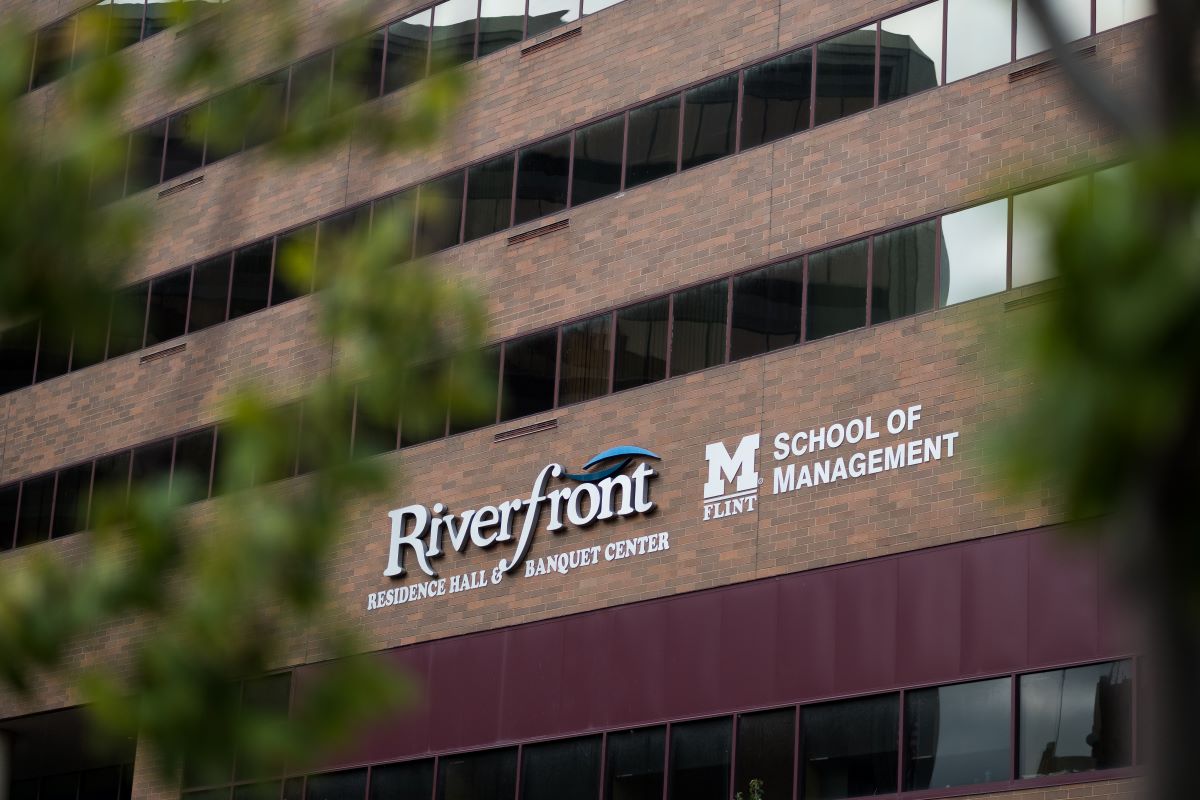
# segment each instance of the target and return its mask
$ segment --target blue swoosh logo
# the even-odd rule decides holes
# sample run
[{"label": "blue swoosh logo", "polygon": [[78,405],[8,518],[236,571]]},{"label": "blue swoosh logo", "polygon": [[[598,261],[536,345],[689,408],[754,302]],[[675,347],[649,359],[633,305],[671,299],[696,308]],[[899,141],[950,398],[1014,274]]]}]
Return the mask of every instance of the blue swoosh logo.
[{"label": "blue swoosh logo", "polygon": [[643,448],[632,446],[618,446],[604,451],[589,459],[583,466],[583,470],[589,470],[594,466],[613,459],[621,459],[612,465],[596,471],[588,471],[578,474],[564,474],[564,478],[570,479],[579,482],[597,482],[622,470],[632,461],[635,456],[641,456],[661,460],[660,456]]}]

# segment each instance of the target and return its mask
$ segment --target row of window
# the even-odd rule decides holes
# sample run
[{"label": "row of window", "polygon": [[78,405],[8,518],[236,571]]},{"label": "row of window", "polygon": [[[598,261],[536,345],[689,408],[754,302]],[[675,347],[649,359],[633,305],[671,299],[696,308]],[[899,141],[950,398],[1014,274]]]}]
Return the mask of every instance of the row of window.
[{"label": "row of window", "polygon": [[[1044,257],[1047,212],[1077,186],[1094,181],[1101,190],[1111,173],[1107,170],[890,230],[489,346],[484,359],[500,398],[494,415],[480,420],[448,409],[432,428],[394,418],[383,424],[354,409],[349,450],[354,457],[365,457],[592,399],[721,364],[1040,281],[1050,277]],[[219,430],[208,427],[0,487],[0,550],[22,546],[86,529],[92,486],[115,485],[123,491],[133,482],[170,477],[184,470],[200,481],[187,484],[187,502],[231,490],[219,473]],[[209,325],[246,297],[198,288],[223,283],[240,269],[239,255],[221,262],[217,282],[200,277],[215,267],[210,262],[140,288],[146,312],[131,329],[145,336],[184,332],[197,317]],[[261,303],[281,300],[274,292],[269,253],[253,261]],[[290,470],[263,481],[305,473],[303,415],[295,414],[297,456]],[[21,355],[21,369],[41,373],[36,328]],[[6,366],[18,354],[5,334],[0,346]],[[179,293],[157,295],[155,285],[164,280],[180,287]],[[71,351],[54,355],[70,367]]]},{"label": "row of window", "polygon": [[265,782],[244,782],[236,774],[231,785],[183,792],[184,800],[452,800],[725,800],[735,791],[748,795],[751,780],[760,781],[764,797],[831,800],[970,786],[1129,767],[1134,761],[1132,661],[1105,663],[635,729]]},{"label": "row of window", "polygon": [[8,796],[11,800],[131,800],[132,792],[133,764],[125,764],[14,781]]}]

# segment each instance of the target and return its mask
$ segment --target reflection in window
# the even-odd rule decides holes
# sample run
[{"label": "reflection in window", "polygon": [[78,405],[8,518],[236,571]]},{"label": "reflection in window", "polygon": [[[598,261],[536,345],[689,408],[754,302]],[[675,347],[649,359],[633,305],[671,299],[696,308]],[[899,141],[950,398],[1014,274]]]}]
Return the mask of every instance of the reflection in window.
[{"label": "reflection in window", "polygon": [[795,712],[792,708],[738,716],[736,766],[734,791],[748,797],[750,780],[760,780],[765,798],[790,797],[794,781]]},{"label": "reflection in window", "polygon": [[434,765],[433,758],[417,761],[377,766],[371,769],[370,786],[368,800],[403,800],[407,798],[429,798],[432,794]]},{"label": "reflection in window", "polygon": [[941,74],[943,12],[941,0],[936,1],[882,21],[880,39],[880,104],[891,101],[939,85]]},{"label": "reflection in window", "polygon": [[113,0],[104,4],[108,17],[108,40],[106,50],[111,53],[125,48],[141,40],[142,25],[145,3],[141,0]]},{"label": "reflection in window", "polygon": [[906,694],[905,719],[905,790],[918,790],[978,784],[1009,779],[1011,768],[1011,682],[1008,678],[911,691]]},{"label": "reflection in window", "polygon": [[557,330],[550,330],[505,343],[503,377],[503,397],[501,409],[501,421],[510,420],[553,408],[555,372],[557,357]]},{"label": "reflection in window", "polygon": [[936,221],[930,220],[876,236],[874,240],[871,310],[871,323],[875,324],[929,310],[933,305],[934,293]]},{"label": "reflection in window", "polygon": [[481,58],[491,53],[521,41],[523,34],[525,7],[525,0],[482,0],[480,13],[478,55]]},{"label": "reflection in window", "polygon": [[169,120],[167,125],[165,159],[162,180],[166,181],[203,166],[204,160],[204,146],[203,115],[207,115],[207,105],[195,108],[175,114]]},{"label": "reflection in window", "polygon": [[679,120],[679,97],[673,96],[630,111],[628,123],[626,187],[632,187],[675,172],[677,163]]},{"label": "reflection in window", "polygon": [[146,346],[152,345],[185,334],[191,278],[191,269],[185,269],[174,273],[154,279],[151,283],[146,330]]},{"label": "reflection in window", "polygon": [[595,398],[607,393],[610,361],[610,332],[611,314],[604,314],[594,318],[563,326],[559,397],[559,406]]},{"label": "reflection in window", "polygon": [[1011,57],[1011,5],[1006,2],[981,2],[977,0],[947,0],[947,26],[946,81],[954,81],[1009,62]]},{"label": "reflection in window", "polygon": [[674,301],[672,335],[671,376],[681,375],[719,364],[724,363],[727,314],[728,283],[725,279],[675,293]]},{"label": "reflection in window", "polygon": [[734,279],[731,342],[731,359],[739,359],[761,354],[801,342],[803,288],[803,259],[796,259],[741,275]]},{"label": "reflection in window", "polygon": [[591,737],[529,745],[522,750],[521,789],[520,794],[521,800],[598,800],[600,775],[601,736]]},{"label": "reflection in window", "polygon": [[[365,796],[367,785],[367,769],[357,769],[309,776],[306,781],[305,800],[348,800],[352,798],[358,799]],[[279,784],[273,784],[276,788]]]},{"label": "reflection in window", "polygon": [[444,756],[439,761],[436,800],[513,800],[515,793],[517,752],[516,747],[498,750],[454,756]]},{"label": "reflection in window", "polygon": [[1132,761],[1132,708],[1133,696],[1132,665],[1130,661],[1120,661],[1021,676],[1020,681],[1020,775],[1024,778],[1131,766]]},{"label": "reflection in window", "polygon": [[66,74],[70,69],[75,35],[76,17],[72,16],[37,30],[31,87],[35,89],[47,84]]},{"label": "reflection in window", "polygon": [[687,169],[733,153],[737,100],[737,74],[732,74],[718,79],[685,92],[682,168]]},{"label": "reflection in window", "polygon": [[229,284],[231,257],[227,254],[199,264],[195,267],[191,297],[191,310],[188,325],[189,332],[197,331],[225,321]]},{"label": "reflection in window", "polygon": [[271,277],[271,267],[274,239],[268,240],[247,246],[237,250],[234,257],[229,316],[230,321],[268,306]]},{"label": "reflection in window", "polygon": [[607,749],[604,800],[661,800],[663,794],[665,743],[665,729],[661,727],[610,733],[607,738]]},{"label": "reflection in window", "polygon": [[1155,12],[1153,0],[1096,0],[1096,28],[1098,33],[1151,15]]},{"label": "reflection in window", "polygon": [[621,185],[621,168],[624,131],[624,115],[619,115],[582,128],[575,132],[575,150],[573,160],[572,205],[576,206],[618,192]]},{"label": "reflection in window", "polygon": [[661,298],[618,311],[616,331],[614,390],[619,391],[663,379],[666,373],[666,356],[668,303],[667,298]]},{"label": "reflection in window", "polygon": [[171,4],[173,0],[147,0],[147,5],[145,13],[145,21],[143,39],[148,38],[170,26],[172,22],[173,13]]},{"label": "reflection in window", "polygon": [[[1046,0],[1046,4],[1052,16],[1057,22],[1065,41],[1071,41],[1089,36],[1091,28],[1091,0]],[[1017,59],[1050,49],[1050,42],[1025,0],[1017,0],[1016,55]]]},{"label": "reflection in window", "polygon": [[283,133],[286,117],[289,70],[285,68],[259,79],[242,90],[246,93],[251,110],[246,121],[247,128],[245,145],[247,149],[274,139]]},{"label": "reflection in window", "polygon": [[876,38],[876,25],[866,27],[818,44],[815,109],[815,124],[823,124],[872,107],[874,100]]},{"label": "reflection in window", "polygon": [[326,51],[307,58],[292,66],[290,74],[288,124],[294,128],[300,122],[311,124],[323,118],[329,112],[332,81],[332,51]]},{"label": "reflection in window", "polygon": [[470,168],[468,172],[467,199],[464,241],[470,241],[507,228],[510,222],[512,202],[514,155],[508,154]]},{"label": "reflection in window", "polygon": [[583,14],[588,15],[621,2],[621,0],[583,0]]},{"label": "reflection in window", "polygon": [[942,235],[941,275],[940,280],[941,306],[950,305],[1005,290],[1007,283],[1007,228],[1008,200],[1003,199],[944,216],[941,221]]},{"label": "reflection in window", "polygon": [[382,77],[386,47],[386,28],[381,28],[339,47],[334,56],[334,75],[335,85],[341,86],[343,92],[353,88],[355,96],[339,98],[339,105],[362,102],[379,96],[382,84]]},{"label": "reflection in window", "polygon": [[1051,233],[1055,222],[1073,196],[1086,190],[1088,185],[1087,177],[1070,180],[1014,196],[1013,201],[1012,257],[1012,286],[1016,287],[1034,283],[1054,277],[1051,251]]},{"label": "reflection in window", "polygon": [[803,736],[804,796],[809,800],[828,800],[891,793],[896,790],[898,752],[899,700],[895,694],[811,706],[803,709]]},{"label": "reflection in window", "polygon": [[473,60],[476,23],[477,0],[447,0],[433,8],[433,17],[431,63],[434,70],[456,66]]},{"label": "reflection in window", "polygon": [[867,245],[865,239],[811,255],[808,259],[808,282],[806,326],[806,339],[810,341],[862,327],[866,322]]},{"label": "reflection in window", "polygon": [[676,724],[671,727],[670,767],[668,786],[670,800],[727,800],[729,791],[732,727],[730,718]]},{"label": "reflection in window", "polygon": [[579,0],[529,0],[529,11],[526,38],[535,37],[562,24],[573,21],[579,17]]},{"label": "reflection in window", "polygon": [[743,149],[772,141],[808,128],[810,119],[812,50],[807,48],[745,70],[744,76],[741,145]]},{"label": "reflection in window", "polygon": [[567,202],[571,136],[567,134],[520,150],[517,164],[518,171],[516,188],[515,225],[565,209]]},{"label": "reflection in window", "polygon": [[432,10],[427,9],[388,26],[386,62],[384,81],[384,93],[393,92],[418,80],[426,75],[428,59]]},{"label": "reflection in window", "polygon": [[446,249],[459,243],[462,218],[464,181],[465,177],[463,170],[448,176],[424,183],[420,187],[418,211],[416,248],[417,256],[426,255]]}]

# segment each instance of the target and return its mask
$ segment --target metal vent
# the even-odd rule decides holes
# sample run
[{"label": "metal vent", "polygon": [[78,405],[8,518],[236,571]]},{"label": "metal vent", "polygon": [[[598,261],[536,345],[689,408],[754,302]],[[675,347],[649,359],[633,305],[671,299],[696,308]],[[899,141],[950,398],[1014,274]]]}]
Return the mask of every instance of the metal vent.
[{"label": "metal vent", "polygon": [[571,39],[580,37],[582,33],[582,27],[575,27],[539,42],[534,43],[523,48],[521,52],[521,57],[524,58]]},{"label": "metal vent", "polygon": [[161,198],[177,193],[191,186],[201,183],[204,179],[204,175],[202,174],[163,190],[158,193],[158,197]]},{"label": "metal vent", "polygon": [[184,342],[164,349],[159,351],[142,356],[139,360],[139,364],[144,364],[170,356],[185,351],[187,344]]},{"label": "metal vent", "polygon": [[[1057,59],[1050,58],[1009,73],[1008,80],[1013,83],[1035,75],[1044,73],[1058,67]],[[1074,51],[1074,56],[1083,59],[1094,57],[1096,53],[1096,45],[1091,45]]]},{"label": "metal vent", "polygon": [[499,443],[513,439],[546,431],[555,430],[558,426],[558,422],[557,417],[539,422],[497,433],[494,436],[494,443]]},{"label": "metal vent", "polygon": [[569,217],[555,222],[508,237],[507,243],[510,246],[531,240],[569,227]]}]

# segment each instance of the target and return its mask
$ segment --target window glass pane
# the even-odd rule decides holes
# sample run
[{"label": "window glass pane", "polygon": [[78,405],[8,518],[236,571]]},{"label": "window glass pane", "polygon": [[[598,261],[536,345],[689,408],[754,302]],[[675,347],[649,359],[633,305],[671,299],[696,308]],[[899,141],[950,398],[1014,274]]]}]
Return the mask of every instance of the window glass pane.
[{"label": "window glass pane", "polygon": [[381,91],[386,43],[386,28],[381,28],[337,49],[334,58],[334,85],[339,92],[349,92],[350,96],[340,98],[340,107],[347,107],[358,101],[378,97]]},{"label": "window glass pane", "polygon": [[557,330],[551,330],[517,339],[506,343],[504,355],[503,398],[501,409],[501,422],[553,408],[555,369],[557,354]]},{"label": "window glass pane", "polygon": [[148,283],[141,283],[118,292],[114,298],[107,353],[109,359],[135,351],[142,348],[148,292]]},{"label": "window glass pane", "polygon": [[153,280],[151,284],[147,323],[146,346],[184,335],[192,270],[188,268]]},{"label": "window glass pane", "polygon": [[248,149],[276,138],[283,133],[286,116],[289,70],[285,68],[259,79],[244,89],[249,110],[246,119],[247,128],[245,146]]},{"label": "window glass pane", "polygon": [[516,190],[515,224],[519,224],[564,209],[567,203],[568,183],[570,159],[570,135],[568,134],[521,150],[519,154]]},{"label": "window glass pane", "polygon": [[626,187],[632,187],[675,172],[678,148],[679,116],[679,97],[672,96],[629,112],[627,151]]},{"label": "window glass pane", "polygon": [[171,6],[172,0],[147,0],[147,6],[145,14],[145,25],[143,38],[148,38],[170,26],[172,22],[172,10]]},{"label": "window glass pane", "polygon": [[241,316],[267,307],[270,287],[271,265],[274,241],[268,240],[240,248],[234,256],[229,316],[231,320]]},{"label": "window glass pane", "polygon": [[141,30],[145,4],[144,0],[112,0],[107,9],[109,16],[107,51],[114,52],[123,49],[141,40]]},{"label": "window glass pane", "polygon": [[1154,13],[1154,5],[1153,0],[1096,0],[1096,29],[1100,32],[1149,16]]},{"label": "window glass pane", "polygon": [[559,397],[559,406],[595,398],[607,394],[609,382],[611,314],[604,314],[594,318],[563,326]]},{"label": "window glass pane", "polygon": [[584,0],[583,5],[583,13],[586,15],[591,14],[617,4],[623,0]]},{"label": "window glass pane", "polygon": [[36,383],[66,374],[71,361],[72,342],[70,331],[57,330],[47,324],[42,326],[38,349],[36,376]]},{"label": "window glass pane", "polygon": [[815,125],[823,124],[872,107],[874,100],[876,26],[872,25],[819,44],[817,58]]},{"label": "window glass pane", "polygon": [[201,106],[174,115],[168,120],[163,180],[165,181],[201,167],[204,162],[204,117],[208,112],[207,106]]},{"label": "window glass pane", "polygon": [[131,478],[134,483],[151,483],[166,482],[170,474],[173,456],[173,440],[166,440],[134,448],[132,458]]},{"label": "window glass pane", "polygon": [[811,341],[864,326],[866,318],[867,241],[858,241],[809,256],[807,312],[806,319],[806,340]]},{"label": "window glass pane", "polygon": [[574,168],[572,182],[572,205],[574,206],[618,192],[620,188],[622,153],[624,134],[624,116],[620,115],[579,129],[575,135]]},{"label": "window glass pane", "polygon": [[304,784],[304,777],[294,777],[283,780],[283,785],[282,794],[280,800],[303,800]]},{"label": "window glass pane", "polygon": [[[427,411],[428,416],[418,416],[414,413],[406,413],[408,408],[402,410],[400,423],[401,447],[409,447],[446,436],[447,410],[445,406],[440,405],[431,413]],[[441,372],[445,368],[442,362],[436,362],[419,366],[413,370],[413,384],[417,386],[434,386],[439,383]],[[498,346],[495,350],[496,381],[498,385],[498,367],[499,351]],[[491,416],[480,424],[491,424],[495,422],[494,404]],[[470,425],[464,429],[470,429],[480,425]]]},{"label": "window glass pane", "polygon": [[727,281],[722,280],[679,292],[674,295],[674,311],[672,341],[671,376],[681,375],[724,362],[726,333],[728,288]]},{"label": "window glass pane", "polygon": [[121,776],[121,766],[112,766],[99,769],[85,771],[81,774],[78,800],[117,800],[120,788]]},{"label": "window glass pane", "polygon": [[579,15],[579,0],[529,0],[529,14],[526,38],[535,37],[560,25],[577,19]]},{"label": "window glass pane", "polygon": [[664,782],[665,730],[662,726],[646,729],[609,733],[607,740],[604,800],[661,800]]},{"label": "window glass pane", "polygon": [[1034,283],[1054,277],[1051,251],[1051,233],[1057,220],[1072,197],[1088,190],[1088,178],[1079,178],[1016,195],[1013,199],[1012,259],[1012,287]]},{"label": "window glass pane", "polygon": [[525,7],[525,0],[482,0],[479,36],[478,57],[482,57],[510,45],[521,41],[523,31]]},{"label": "window glass pane", "polygon": [[422,184],[420,188],[417,230],[416,252],[418,256],[434,253],[459,244],[463,208],[464,172],[460,171],[448,176]]},{"label": "window glass pane", "polygon": [[738,718],[735,791],[746,797],[750,797],[750,781],[759,780],[765,798],[790,797],[794,783],[795,711],[790,708],[781,710],[742,715]]},{"label": "window glass pane", "polygon": [[384,93],[395,91],[425,76],[427,67],[432,10],[428,9],[390,25],[388,30],[387,51],[384,84]]},{"label": "window glass pane", "polygon": [[522,757],[521,800],[599,800],[601,741],[599,736],[524,746]]},{"label": "window glass pane", "polygon": [[22,484],[21,500],[17,528],[16,543],[18,547],[24,546],[48,539],[50,534],[52,506],[54,493],[55,475],[51,474],[26,480]]},{"label": "window glass pane", "polygon": [[876,236],[874,240],[871,323],[875,324],[929,310],[933,306],[934,291],[936,222],[932,220]]},{"label": "window glass pane", "polygon": [[207,114],[205,121],[205,164],[212,164],[240,152],[244,147],[248,122],[247,116],[248,106],[249,90],[245,88],[240,88],[217,95],[206,104]]},{"label": "window glass pane", "polygon": [[979,73],[1010,61],[1011,53],[1011,4],[1002,0],[945,0],[948,4],[947,15],[946,81],[952,81]]},{"label": "window glass pane", "polygon": [[895,793],[898,761],[899,699],[895,694],[810,706],[803,709],[803,732],[804,796],[809,800],[824,800]]},{"label": "window glass pane", "polygon": [[[290,706],[291,675],[287,672],[263,676],[243,683],[240,713],[241,718],[252,724],[254,717],[286,715]],[[346,798],[363,798],[366,788],[366,769],[359,769],[308,777],[306,796],[309,800],[342,800]],[[252,764],[239,754],[235,771],[235,780],[259,778],[274,775],[283,771],[281,764]]]},{"label": "window glass pane", "polygon": [[36,48],[33,67],[32,84],[33,89],[47,84],[66,74],[70,69],[75,29],[76,18],[72,16],[54,23],[39,30],[36,37]]},{"label": "window glass pane", "polygon": [[670,800],[728,800],[732,725],[728,718],[673,725],[671,729],[670,769],[668,784]]},{"label": "window glass pane", "polygon": [[324,118],[329,113],[332,75],[333,51],[325,51],[302,60],[291,67],[288,100],[288,125],[294,127],[298,124],[312,124]]},{"label": "window glass pane", "polygon": [[465,240],[470,241],[507,228],[510,220],[512,200],[514,156],[509,154],[470,168],[468,178],[465,230]]},{"label": "window glass pane", "polygon": [[945,306],[1005,290],[1007,282],[1007,226],[1008,200],[1003,199],[944,216],[941,222],[942,236],[940,303]]},{"label": "window glass pane", "polygon": [[225,321],[231,259],[229,253],[198,264],[195,268],[191,299],[191,307],[188,330],[194,332]]},{"label": "window glass pane", "polygon": [[882,21],[880,40],[880,81],[879,98],[881,104],[936,86],[940,83],[941,71],[943,10],[941,0],[937,1]]},{"label": "window glass pane", "polygon": [[1131,661],[1122,661],[1020,676],[1020,775],[1024,778],[1131,766],[1132,761],[1132,703],[1133,687]]},{"label": "window glass pane", "polygon": [[396,449],[398,440],[399,418],[399,409],[395,408],[392,412],[383,417],[379,417],[369,408],[362,398],[358,396],[356,403],[352,455],[357,458],[368,457]]},{"label": "window glass pane", "polygon": [[0,392],[7,392],[30,385],[33,381],[39,333],[39,322],[33,321],[0,332]]},{"label": "window glass pane", "polygon": [[77,795],[78,773],[69,774],[42,778],[39,796],[39,800],[76,800]]},{"label": "window glass pane", "polygon": [[377,766],[372,768],[370,781],[369,800],[407,800],[411,798],[425,800],[431,796],[433,791],[433,758],[419,761]]},{"label": "window glass pane", "polygon": [[306,800],[358,800],[366,794],[367,769],[352,770],[308,776],[305,795]]},{"label": "window glass pane", "polygon": [[371,228],[372,236],[376,236],[385,230],[390,230],[395,237],[394,242],[398,249],[394,256],[397,262],[403,262],[411,259],[414,246],[414,231],[417,199],[417,192],[415,187],[378,199],[372,203],[372,219]]},{"label": "window glass pane", "polygon": [[[32,779],[13,781],[11,785],[10,796],[10,800],[37,800],[38,796],[39,782],[37,778]],[[9,544],[0,544],[0,550],[8,549]]]},{"label": "window glass pane", "polygon": [[432,50],[431,61],[433,70],[455,66],[472,60],[474,56],[474,44],[476,24],[477,0],[448,0],[433,7]]},{"label": "window glass pane", "polygon": [[741,145],[743,149],[763,144],[808,128],[810,116],[811,82],[811,49],[807,48],[745,70],[744,74]]},{"label": "window glass pane", "polygon": [[18,506],[19,484],[14,484],[0,488],[0,551],[11,549],[14,538]]},{"label": "window glass pane", "polygon": [[272,273],[272,281],[270,301],[271,306],[276,306],[309,293],[314,279],[314,265],[316,254],[318,225],[314,223],[278,236],[275,245],[275,266]]},{"label": "window glass pane", "polygon": [[732,153],[734,149],[734,139],[737,97],[737,83],[738,75],[726,76],[685,92],[682,168],[687,169]]},{"label": "window glass pane", "polygon": [[[1091,28],[1091,0],[1046,0],[1046,5],[1067,41],[1071,41],[1089,36]],[[1016,55],[1018,59],[1050,49],[1050,43],[1025,0],[1018,0],[1017,9],[1017,22]]]},{"label": "window glass pane", "polygon": [[172,492],[180,498],[180,502],[187,503],[207,498],[209,494],[209,482],[212,462],[214,431],[211,427],[179,437],[176,443],[172,481]]},{"label": "window glass pane", "polygon": [[660,298],[617,312],[614,390],[619,391],[663,379],[666,373],[666,357],[668,302],[667,298]]},{"label": "window glass pane", "polygon": [[[233,790],[233,800],[280,800],[280,781],[268,782],[236,786]],[[354,795],[347,800],[359,800],[360,795]]]},{"label": "window glass pane", "polygon": [[517,749],[511,748],[499,750],[452,756],[444,756],[439,759],[438,783],[436,796],[437,800],[513,800],[515,793]]},{"label": "window glass pane", "polygon": [[92,462],[64,469],[59,472],[52,532],[52,537],[64,536],[83,530],[87,522],[87,515],[92,476]]},{"label": "window glass pane", "polygon": [[130,134],[130,140],[125,193],[130,195],[156,185],[160,182],[166,129],[165,119]]},{"label": "window glass pane", "polygon": [[907,692],[906,696],[905,719],[905,790],[917,790],[979,784],[1009,779],[1011,768],[1010,732],[1011,710],[1011,681],[1007,678]]},{"label": "window glass pane", "polygon": [[121,497],[127,492],[129,484],[129,474],[131,451],[127,450],[96,459],[93,486],[93,514],[95,505],[94,499],[99,495],[106,494],[112,497]]},{"label": "window glass pane", "polygon": [[471,397],[479,400],[478,407],[462,408],[454,404],[450,407],[449,434],[461,433],[495,423],[496,419],[496,394],[499,389],[500,378],[499,373],[500,346],[491,346],[483,350],[479,357],[479,387],[477,391],[467,390]]},{"label": "window glass pane", "polygon": [[731,343],[731,358],[735,360],[761,354],[800,342],[802,329],[803,279],[803,259],[796,259],[739,276],[734,280]]}]

